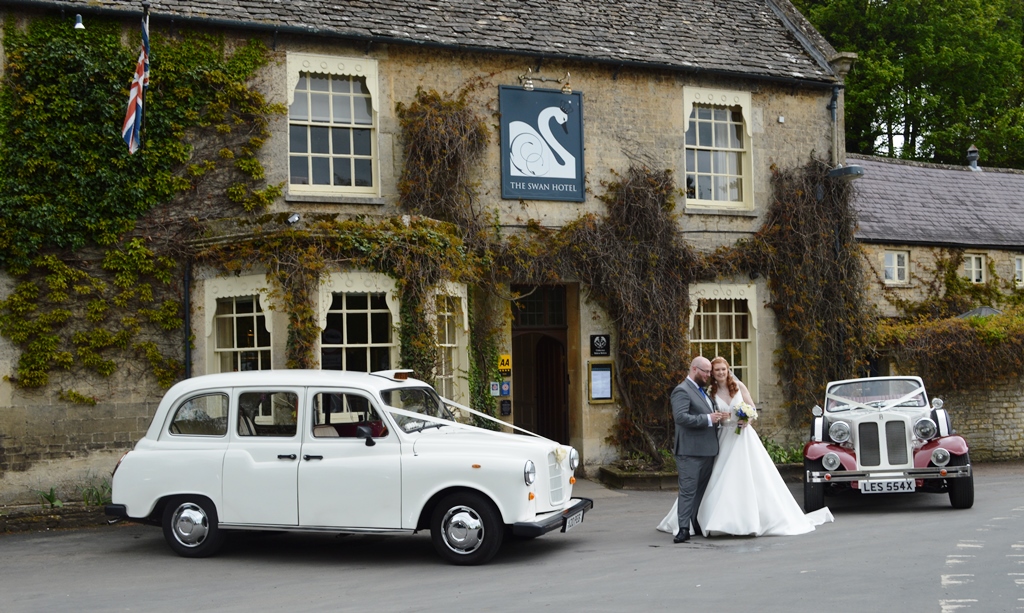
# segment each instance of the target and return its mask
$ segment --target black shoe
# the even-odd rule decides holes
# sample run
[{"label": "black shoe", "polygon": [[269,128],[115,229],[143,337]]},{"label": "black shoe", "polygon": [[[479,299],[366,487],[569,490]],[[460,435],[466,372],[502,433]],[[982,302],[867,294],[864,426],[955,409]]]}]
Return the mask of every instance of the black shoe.
[{"label": "black shoe", "polygon": [[690,535],[688,530],[680,530],[676,535],[673,540],[674,544],[679,544],[688,542],[690,539]]}]

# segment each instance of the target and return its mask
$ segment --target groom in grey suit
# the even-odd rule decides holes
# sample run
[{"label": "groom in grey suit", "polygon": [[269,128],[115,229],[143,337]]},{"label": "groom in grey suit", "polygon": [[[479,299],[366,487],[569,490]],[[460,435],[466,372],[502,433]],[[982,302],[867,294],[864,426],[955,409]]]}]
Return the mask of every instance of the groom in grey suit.
[{"label": "groom in grey suit", "polygon": [[674,543],[684,543],[690,539],[689,527],[691,520],[697,530],[697,512],[707,486],[719,448],[718,439],[718,426],[729,414],[717,411],[712,400],[704,390],[711,378],[711,362],[706,358],[698,355],[691,363],[688,377],[671,392],[671,403],[675,427],[675,438],[674,455],[677,467],[679,488],[678,501],[678,520],[679,530],[674,539]]}]

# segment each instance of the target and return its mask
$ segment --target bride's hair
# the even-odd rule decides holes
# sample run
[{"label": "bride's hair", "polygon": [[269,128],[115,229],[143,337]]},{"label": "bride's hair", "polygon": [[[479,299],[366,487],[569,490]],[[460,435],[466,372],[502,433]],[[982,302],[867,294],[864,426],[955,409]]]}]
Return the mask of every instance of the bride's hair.
[{"label": "bride's hair", "polygon": [[[711,364],[712,372],[717,362],[718,363],[723,363],[729,369],[726,381],[726,386],[731,398],[740,390],[732,374],[730,365],[724,357],[719,356],[711,360]],[[717,394],[718,388],[718,381],[714,378],[712,373],[712,379],[710,388],[712,399]]]}]

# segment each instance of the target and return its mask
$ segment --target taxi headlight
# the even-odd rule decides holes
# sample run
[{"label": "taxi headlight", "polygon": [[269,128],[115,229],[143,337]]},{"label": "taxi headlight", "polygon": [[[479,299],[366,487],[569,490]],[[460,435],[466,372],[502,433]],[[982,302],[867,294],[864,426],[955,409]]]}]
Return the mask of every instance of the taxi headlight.
[{"label": "taxi headlight", "polygon": [[836,421],[829,426],[829,436],[831,440],[837,443],[842,443],[846,442],[850,439],[851,431],[850,427],[846,422]]},{"label": "taxi headlight", "polygon": [[526,485],[530,486],[535,482],[536,476],[536,468],[534,462],[530,460],[527,460],[524,467],[524,480]]},{"label": "taxi headlight", "polygon": [[926,440],[933,438],[937,433],[937,426],[934,421],[927,417],[918,420],[914,425],[913,430],[916,437]]},{"label": "taxi headlight", "polygon": [[578,467],[580,458],[578,451],[574,448],[570,448],[569,457],[569,468],[574,471]]},{"label": "taxi headlight", "polygon": [[951,459],[951,455],[949,451],[940,447],[933,450],[931,456],[931,460],[934,465],[940,467],[946,466]]},{"label": "taxi headlight", "polygon": [[832,471],[837,469],[841,464],[840,458],[837,454],[833,452],[829,452],[824,455],[822,459],[823,467],[827,470]]}]

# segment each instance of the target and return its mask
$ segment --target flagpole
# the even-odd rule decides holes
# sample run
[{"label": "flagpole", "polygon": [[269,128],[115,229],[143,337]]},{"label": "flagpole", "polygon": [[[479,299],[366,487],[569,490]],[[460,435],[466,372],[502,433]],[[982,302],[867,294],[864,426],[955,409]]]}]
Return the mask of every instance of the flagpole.
[{"label": "flagpole", "polygon": [[[148,64],[151,63],[150,48],[148,39],[149,35],[149,16],[151,4],[148,0],[143,0],[142,4],[143,10],[143,19],[145,23],[145,28],[144,30],[146,38],[142,43],[145,45]],[[144,107],[141,114],[139,132],[139,141],[141,147],[143,128],[144,130],[146,112]],[[145,90],[148,86],[148,79],[146,85]]]}]

